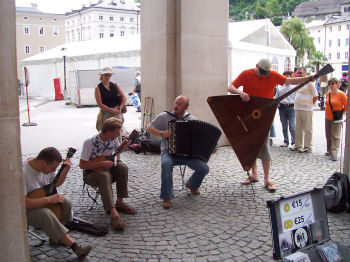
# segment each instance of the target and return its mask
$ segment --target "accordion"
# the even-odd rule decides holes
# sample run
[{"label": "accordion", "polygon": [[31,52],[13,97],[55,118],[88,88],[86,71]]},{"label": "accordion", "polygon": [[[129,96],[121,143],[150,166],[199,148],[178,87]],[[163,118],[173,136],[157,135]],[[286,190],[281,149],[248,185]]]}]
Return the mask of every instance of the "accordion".
[{"label": "accordion", "polygon": [[190,157],[198,158],[206,162],[208,162],[209,159],[214,150],[221,135],[221,131],[215,126],[210,124],[203,121],[197,120],[181,121],[171,120],[168,124],[168,129],[172,132],[172,136],[168,138],[168,149],[169,155],[175,156]]}]

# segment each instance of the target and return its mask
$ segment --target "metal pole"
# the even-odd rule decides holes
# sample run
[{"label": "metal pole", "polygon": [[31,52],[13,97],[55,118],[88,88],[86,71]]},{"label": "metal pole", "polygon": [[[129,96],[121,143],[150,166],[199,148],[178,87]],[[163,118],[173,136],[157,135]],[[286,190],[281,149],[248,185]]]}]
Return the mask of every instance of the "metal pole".
[{"label": "metal pole", "polygon": [[[350,174],[349,170],[350,166],[350,127],[350,103],[347,103],[346,122],[345,142],[344,153],[344,164],[343,171],[348,177],[350,180]],[[348,43],[349,48],[348,59],[348,76],[349,78],[350,69],[349,71],[350,59],[350,43]],[[349,84],[348,82],[347,93],[347,101],[349,101],[350,94],[349,89]],[[350,40],[350,27],[349,29],[349,42]]]},{"label": "metal pole", "polygon": [[66,57],[64,54],[63,58],[64,68],[64,92],[68,91],[66,89]]},{"label": "metal pole", "polygon": [[28,122],[27,123],[23,123],[22,126],[35,126],[38,124],[30,122],[30,111],[29,106],[28,89],[28,84],[29,78],[28,71],[26,67],[24,67],[25,79],[26,92],[27,104],[28,120]]}]

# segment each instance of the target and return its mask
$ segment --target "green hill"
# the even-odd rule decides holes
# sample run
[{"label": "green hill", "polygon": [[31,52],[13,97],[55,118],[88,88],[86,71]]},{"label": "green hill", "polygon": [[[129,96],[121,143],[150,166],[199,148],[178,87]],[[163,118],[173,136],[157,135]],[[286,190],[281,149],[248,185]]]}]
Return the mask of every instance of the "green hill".
[{"label": "green hill", "polygon": [[279,25],[282,21],[282,17],[290,16],[294,10],[297,5],[308,0],[230,0],[229,3],[230,3],[229,14],[230,18],[236,20],[246,20],[255,19],[270,18],[274,24]]}]

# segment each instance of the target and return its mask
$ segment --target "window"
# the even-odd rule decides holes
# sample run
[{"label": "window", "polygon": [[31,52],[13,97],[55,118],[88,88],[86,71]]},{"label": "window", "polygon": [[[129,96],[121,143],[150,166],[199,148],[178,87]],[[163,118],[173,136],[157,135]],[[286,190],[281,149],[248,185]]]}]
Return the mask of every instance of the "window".
[{"label": "window", "polygon": [[288,56],[285,60],[284,65],[284,71],[290,71],[291,69],[291,63],[289,58]]},{"label": "window", "polygon": [[332,32],[332,27],[329,27],[329,32]]},{"label": "window", "polygon": [[26,54],[30,54],[30,46],[25,46],[25,51],[24,49],[25,53]]},{"label": "window", "polygon": [[67,32],[67,42],[70,42],[70,34],[71,33]]},{"label": "window", "polygon": [[278,71],[278,61],[276,57],[274,57],[273,56],[272,61],[271,69],[275,71]]},{"label": "window", "polygon": [[69,21],[67,21],[67,26],[69,26]]},{"label": "window", "polygon": [[110,37],[114,37],[114,33],[110,33]]},{"label": "window", "polygon": [[113,21],[115,19],[112,17],[110,17],[110,21]]},{"label": "window", "polygon": [[347,7],[344,7],[344,12],[347,12]]},{"label": "window", "polygon": [[349,38],[346,38],[345,41],[345,46],[348,46],[349,44]]},{"label": "window", "polygon": [[54,36],[58,36],[59,34],[59,28],[57,27],[53,27],[53,34]]},{"label": "window", "polygon": [[337,52],[337,59],[340,59],[340,52]]},{"label": "window", "polygon": [[337,39],[337,44],[339,48],[340,46],[341,40],[339,39]]},{"label": "window", "polygon": [[345,59],[348,59],[349,57],[349,53],[347,52],[345,52]]},{"label": "window", "polygon": [[341,25],[338,25],[338,31],[341,31]]},{"label": "window", "polygon": [[99,20],[103,20],[103,16],[99,16]]},{"label": "window", "polygon": [[321,38],[319,36],[317,42],[318,40],[318,44],[322,43],[321,42]]},{"label": "window", "polygon": [[23,17],[24,20],[28,20],[28,17]]},{"label": "window", "polygon": [[134,22],[134,18],[130,18],[130,22]]},{"label": "window", "polygon": [[123,22],[124,21],[124,17],[120,17],[120,21]]},{"label": "window", "polygon": [[57,22],[59,20],[56,18],[54,18],[53,21]]},{"label": "window", "polygon": [[332,40],[329,40],[329,47],[333,46],[332,45]]},{"label": "window", "polygon": [[330,52],[328,55],[328,56],[329,61],[332,57]]},{"label": "window", "polygon": [[348,30],[350,29],[350,24],[347,24],[346,27],[347,31]]},{"label": "window", "polygon": [[43,18],[39,17],[39,20],[43,20]]},{"label": "window", "polygon": [[120,31],[120,36],[124,36],[124,31]]},{"label": "window", "polygon": [[39,51],[40,53],[45,52],[45,46],[39,46]]},{"label": "window", "polygon": [[44,35],[44,27],[39,27],[39,33],[40,35]]},{"label": "window", "polygon": [[99,34],[99,38],[103,38],[104,36],[103,32],[100,32]]},{"label": "window", "polygon": [[30,31],[29,26],[24,26],[23,29],[25,35],[29,35],[30,33]]}]

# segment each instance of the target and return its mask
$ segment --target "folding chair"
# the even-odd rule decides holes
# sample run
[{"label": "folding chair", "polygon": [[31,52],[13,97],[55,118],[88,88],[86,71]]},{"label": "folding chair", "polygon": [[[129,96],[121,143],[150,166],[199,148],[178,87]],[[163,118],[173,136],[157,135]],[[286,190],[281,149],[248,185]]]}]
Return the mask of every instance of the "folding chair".
[{"label": "folding chair", "polygon": [[142,127],[144,131],[145,129],[151,121],[152,120],[153,112],[153,98],[151,97],[145,97],[144,107],[143,112]]},{"label": "folding chair", "polygon": [[[83,196],[81,201],[83,202],[84,200],[85,192],[86,192],[88,196],[92,201],[92,203],[89,209],[90,210],[96,209],[98,205],[97,200],[100,194],[98,189],[99,188],[88,185],[84,180],[83,185],[82,192]],[[94,192],[90,192],[91,189]]]}]

